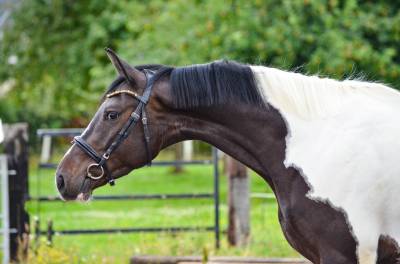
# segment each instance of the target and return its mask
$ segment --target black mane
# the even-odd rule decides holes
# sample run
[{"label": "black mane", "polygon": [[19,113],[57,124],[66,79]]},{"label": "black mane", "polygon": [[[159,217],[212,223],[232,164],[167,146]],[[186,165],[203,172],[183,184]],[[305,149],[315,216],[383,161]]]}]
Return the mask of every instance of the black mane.
[{"label": "black mane", "polygon": [[183,109],[209,106],[214,105],[240,102],[262,107],[266,105],[262,95],[258,89],[252,71],[249,66],[240,64],[232,61],[227,61],[223,60],[201,65],[196,65],[176,68],[172,70],[170,79],[172,87],[172,94],[175,107]]},{"label": "black mane", "polygon": [[[172,95],[175,108],[186,109],[201,107],[205,107],[213,105],[232,103],[245,103],[264,108],[266,104],[262,94],[259,90],[256,84],[253,73],[249,66],[232,61],[223,60],[205,64],[174,68],[172,67],[160,65],[145,65],[135,66],[139,70],[149,69],[156,71],[154,78],[157,80],[164,76],[170,75],[170,80],[172,88]],[[107,90],[105,94],[112,92],[117,88],[125,81],[124,77],[120,76],[114,80]]]}]

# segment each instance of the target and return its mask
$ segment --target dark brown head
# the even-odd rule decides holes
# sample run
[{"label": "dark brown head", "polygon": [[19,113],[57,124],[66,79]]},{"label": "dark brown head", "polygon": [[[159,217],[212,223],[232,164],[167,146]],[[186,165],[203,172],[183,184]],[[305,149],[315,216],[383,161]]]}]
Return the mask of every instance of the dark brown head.
[{"label": "dark brown head", "polygon": [[[185,139],[197,139],[205,141],[231,153],[237,152],[237,147],[231,148],[234,144],[229,143],[227,139],[242,143],[248,141],[246,128],[243,124],[251,120],[249,116],[251,112],[265,111],[264,101],[255,83],[251,69],[246,65],[225,61],[218,61],[207,64],[187,66],[178,68],[158,67],[153,79],[154,83],[149,101],[145,108],[147,114],[151,139],[148,145],[148,149],[151,154],[149,158],[146,149],[144,127],[140,120],[129,133],[127,137],[112,153],[105,163],[107,168],[105,172],[106,176],[116,178],[125,175],[133,169],[143,166],[152,158],[156,156],[162,148]],[[132,67],[123,61],[111,50],[107,50],[108,55],[120,76],[111,86],[95,115],[82,135],[82,139],[101,156],[105,153],[117,138],[119,133],[139,104],[135,94],[142,95],[147,91],[148,80],[142,68]],[[94,189],[107,183],[107,177],[101,177],[101,170],[93,164],[99,164],[84,151],[81,144],[74,144],[68,151],[61,162],[56,173],[56,185],[62,197],[68,200],[79,198],[86,200]],[[99,179],[94,179],[87,176],[99,177]]]},{"label": "dark brown head", "polygon": [[[168,78],[164,78],[163,75],[157,74],[153,76],[154,82],[149,101],[144,107],[147,116],[150,140],[146,147],[144,128],[141,116],[133,127],[105,162],[105,175],[98,179],[88,178],[88,167],[99,162],[92,158],[76,144],[72,145],[60,163],[56,172],[56,185],[62,197],[67,200],[79,199],[87,200],[94,189],[107,183],[109,178],[117,178],[128,173],[135,168],[143,166],[158,154],[163,145],[168,144],[163,139],[174,133],[174,128],[168,127],[168,119],[173,117],[167,114],[170,102],[170,90]],[[111,85],[95,115],[81,136],[83,140],[95,150],[99,156],[103,155],[110,146],[117,138],[120,131],[127,123],[132,113],[138,106],[140,102],[140,97],[144,92],[148,81],[144,71],[131,66],[122,60],[112,51],[107,48],[107,53],[119,74],[118,79]],[[101,176],[101,168],[93,166],[89,172],[95,176]]]}]

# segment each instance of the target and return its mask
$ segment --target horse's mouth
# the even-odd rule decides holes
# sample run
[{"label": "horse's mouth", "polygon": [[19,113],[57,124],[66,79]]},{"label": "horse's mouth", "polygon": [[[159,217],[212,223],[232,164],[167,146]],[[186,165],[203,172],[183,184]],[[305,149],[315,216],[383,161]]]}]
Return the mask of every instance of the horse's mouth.
[{"label": "horse's mouth", "polygon": [[80,192],[76,198],[76,201],[82,202],[86,202],[90,200],[92,196],[92,193],[91,192],[87,192],[83,193],[83,191],[81,194]]},{"label": "horse's mouth", "polygon": [[85,177],[83,182],[82,183],[82,187],[81,185],[80,191],[75,200],[77,201],[84,202],[89,201],[90,199],[92,194],[91,185],[90,179]]}]

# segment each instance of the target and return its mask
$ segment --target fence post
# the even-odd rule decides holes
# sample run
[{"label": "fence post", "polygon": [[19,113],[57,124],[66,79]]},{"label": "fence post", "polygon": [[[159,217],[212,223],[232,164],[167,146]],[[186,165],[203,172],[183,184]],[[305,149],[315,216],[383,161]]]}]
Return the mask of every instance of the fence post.
[{"label": "fence post", "polygon": [[4,139],[4,135],[2,123],[2,121],[0,118],[0,142],[1,144]]},{"label": "fence post", "polygon": [[187,161],[191,161],[193,158],[193,141],[191,140],[185,140],[187,141],[183,141],[183,160]]},{"label": "fence post", "polygon": [[54,233],[53,226],[53,221],[51,220],[49,220],[47,224],[47,245],[52,246],[53,242],[53,237]]},{"label": "fence post", "polygon": [[250,209],[249,188],[249,181],[246,167],[242,164],[231,157],[227,157],[227,169],[229,190],[228,193],[228,241],[230,245],[239,246],[243,246],[248,243],[250,232],[249,213]]},{"label": "fence post", "polygon": [[46,135],[42,137],[42,144],[40,162],[43,163],[48,163],[50,159],[51,155],[51,151],[52,137],[48,135]]},{"label": "fence post", "polygon": [[214,167],[214,209],[215,213],[214,218],[215,244],[215,248],[218,249],[220,248],[220,215],[219,210],[220,210],[219,189],[219,167],[218,160],[219,162],[218,155],[218,149],[214,147],[212,147],[212,156]]},{"label": "fence post", "polygon": [[25,257],[27,253],[27,246],[19,250],[18,245],[27,245],[26,241],[22,241],[27,237],[25,233],[29,232],[29,216],[24,207],[28,192],[28,125],[25,123],[18,123],[11,125],[4,125],[4,149],[8,159],[8,166],[10,171],[16,171],[15,175],[10,175],[9,181],[10,227],[12,229],[16,229],[17,233],[10,234],[10,254],[11,260],[18,262],[19,254],[23,253],[21,257]]},{"label": "fence post", "polygon": [[[182,143],[178,143],[174,145],[175,151],[175,160],[178,160],[176,161],[181,162],[183,159],[183,145]],[[183,170],[182,164],[178,163],[174,166],[174,173],[181,173]]]},{"label": "fence post", "polygon": [[1,218],[2,224],[3,240],[2,245],[3,255],[3,259],[2,263],[10,263],[10,232],[9,209],[9,199],[8,180],[9,176],[7,156],[5,155],[0,155],[0,165],[1,187],[1,192],[2,214],[1,212],[2,220]]}]

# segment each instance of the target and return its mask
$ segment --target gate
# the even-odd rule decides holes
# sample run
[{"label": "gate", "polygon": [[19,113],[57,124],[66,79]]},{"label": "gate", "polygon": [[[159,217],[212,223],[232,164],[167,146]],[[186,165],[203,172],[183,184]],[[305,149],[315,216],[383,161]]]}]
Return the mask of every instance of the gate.
[{"label": "gate", "polygon": [[4,129],[0,135],[4,140],[1,147],[3,148],[4,154],[0,155],[0,179],[1,201],[1,212],[0,216],[1,224],[1,234],[2,238],[1,245],[3,263],[8,263],[12,261],[18,262],[19,258],[25,258],[27,253],[28,244],[29,222],[29,216],[25,210],[25,196],[28,186],[27,178],[28,168],[28,126],[24,123],[19,123],[15,124],[2,126]]}]

